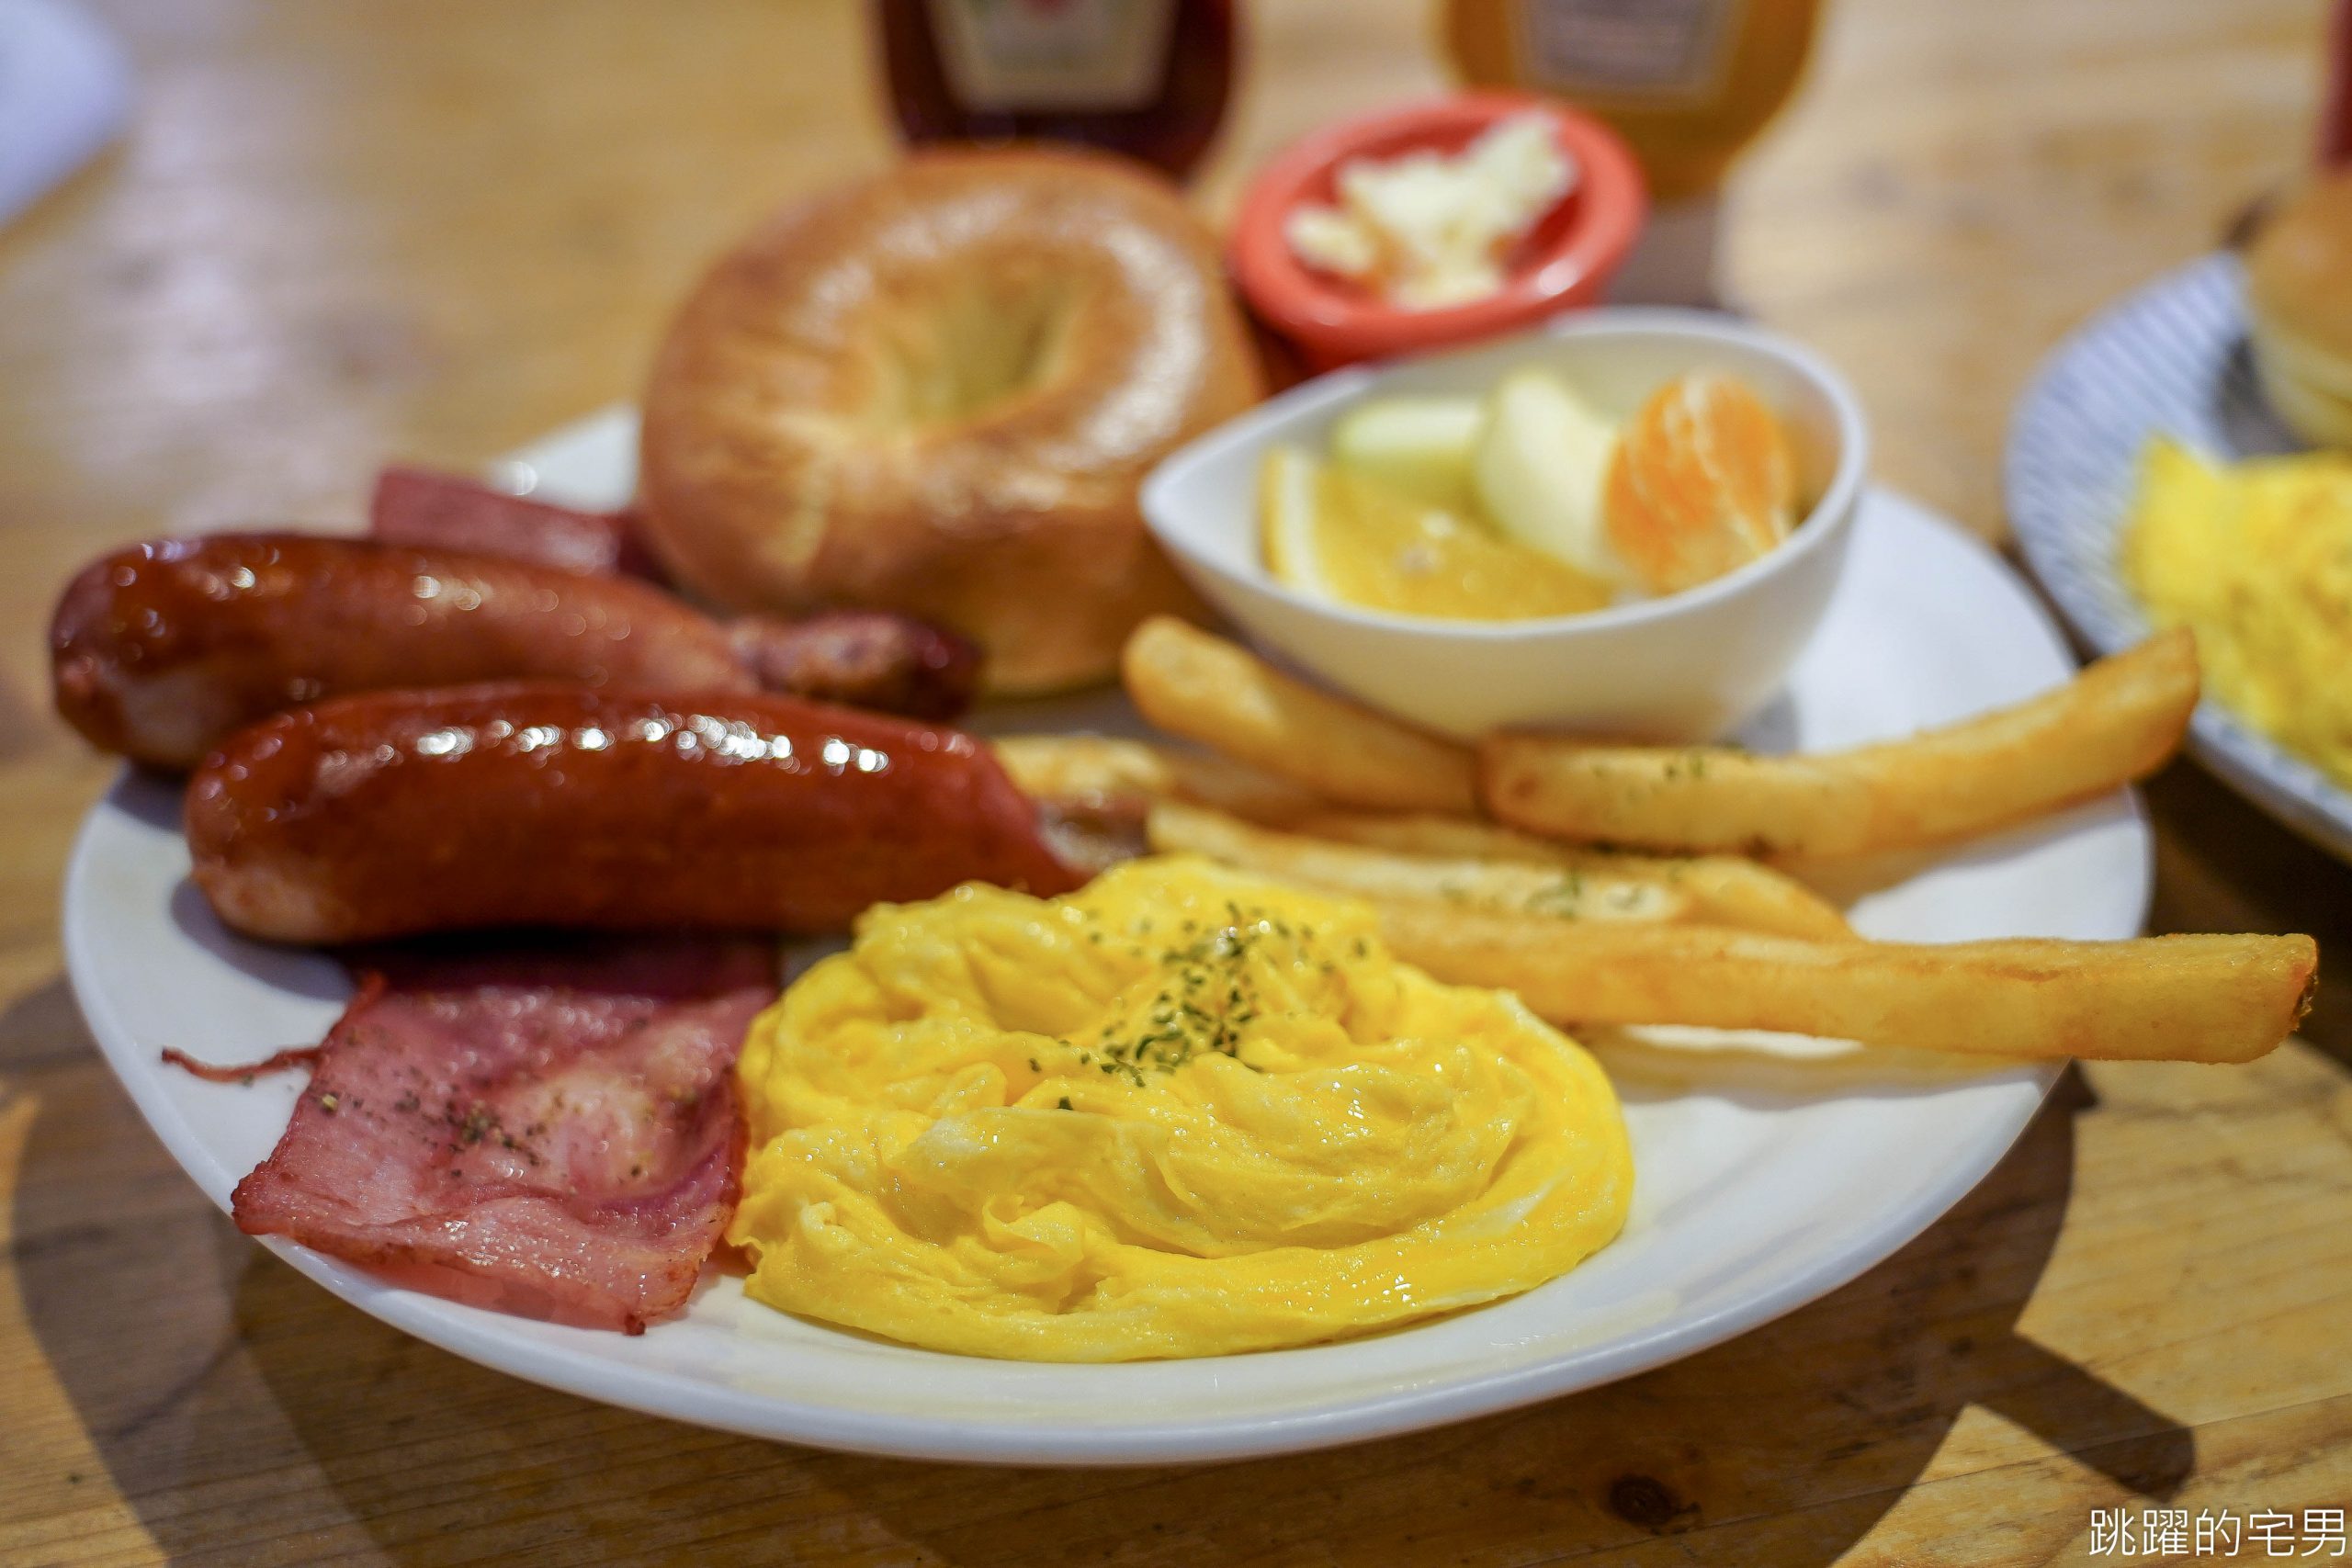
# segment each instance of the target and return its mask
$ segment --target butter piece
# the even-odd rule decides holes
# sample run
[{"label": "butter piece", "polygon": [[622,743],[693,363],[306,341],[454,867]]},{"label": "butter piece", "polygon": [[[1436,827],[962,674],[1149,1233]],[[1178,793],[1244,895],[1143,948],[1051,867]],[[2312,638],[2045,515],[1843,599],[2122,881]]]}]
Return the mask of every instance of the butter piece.
[{"label": "butter piece", "polygon": [[1432,309],[1485,298],[1502,287],[1505,254],[1575,186],[1577,172],[1543,115],[1529,113],[1499,120],[1456,156],[1424,150],[1390,160],[1353,159],[1341,165],[1335,179],[1339,206],[1304,205],[1290,215],[1284,235],[1294,253],[1305,265],[1372,286],[1386,301],[1407,309]]}]

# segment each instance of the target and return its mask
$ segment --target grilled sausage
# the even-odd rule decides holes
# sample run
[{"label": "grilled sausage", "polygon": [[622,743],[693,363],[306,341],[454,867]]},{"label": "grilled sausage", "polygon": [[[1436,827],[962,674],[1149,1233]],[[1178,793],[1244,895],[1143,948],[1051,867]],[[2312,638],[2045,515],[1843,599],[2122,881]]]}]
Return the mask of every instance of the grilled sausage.
[{"label": "grilled sausage", "polygon": [[930,897],[972,878],[1055,895],[1083,880],[1043,844],[1034,808],[979,743],[956,732],[766,694],[668,694],[519,682],[441,692],[379,693],[291,710],[233,736],[189,781],[185,818],[196,883],[228,926],[258,938],[337,944],[430,931],[502,926],[822,931],[841,929],[871,903]]},{"label": "grilled sausage", "polygon": [[60,715],[95,744],[160,770],[187,770],[230,732],[290,705],[352,692],[530,678],[746,692],[757,685],[725,628],[654,586],[624,578],[591,577],[492,556],[395,546],[366,539],[282,534],[243,534],[147,542],[107,557],[85,569],[62,594],[51,629],[55,692]]},{"label": "grilled sausage", "polygon": [[959,712],[978,685],[978,651],[954,636],[898,615],[849,612],[791,624],[749,619],[723,626],[648,582],[492,555],[326,536],[260,533],[148,542],[106,558],[82,571],[62,596],[51,631],[58,711],[94,744],[165,772],[190,769],[228,733],[293,705],[356,692],[530,679],[710,691],[768,689],[942,719]]},{"label": "grilled sausage", "polygon": [[976,644],[923,622],[888,612],[839,609],[788,622],[747,616],[729,625],[740,653],[765,690],[934,721],[952,720],[968,706],[978,688],[982,658]]}]

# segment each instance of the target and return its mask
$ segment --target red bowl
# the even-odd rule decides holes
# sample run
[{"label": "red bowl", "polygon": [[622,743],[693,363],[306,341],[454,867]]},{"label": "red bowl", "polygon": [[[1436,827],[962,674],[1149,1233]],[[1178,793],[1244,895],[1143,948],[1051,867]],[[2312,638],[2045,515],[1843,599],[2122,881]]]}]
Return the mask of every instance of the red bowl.
[{"label": "red bowl", "polygon": [[[1455,344],[1521,328],[1564,309],[1596,303],[1640,231],[1648,206],[1638,167],[1624,142],[1608,126],[1557,101],[1524,93],[1482,92],[1451,96],[1341,121],[1302,138],[1269,161],[1245,193],[1228,240],[1228,265],[1250,308],[1317,368]],[[1578,172],[1576,186],[1521,240],[1506,262],[1504,286],[1495,294],[1459,305],[1413,311],[1386,303],[1369,288],[1311,268],[1292,254],[1283,230],[1290,211],[1302,203],[1331,203],[1338,166],[1353,158],[1388,159],[1423,149],[1456,153],[1498,119],[1528,111],[1546,117]]]}]

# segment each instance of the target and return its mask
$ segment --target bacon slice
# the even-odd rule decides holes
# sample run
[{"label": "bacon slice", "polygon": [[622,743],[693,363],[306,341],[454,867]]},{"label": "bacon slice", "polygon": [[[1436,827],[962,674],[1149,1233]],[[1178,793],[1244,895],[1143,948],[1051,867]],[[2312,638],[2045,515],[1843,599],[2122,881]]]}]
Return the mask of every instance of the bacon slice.
[{"label": "bacon slice", "polygon": [[203,1062],[176,1048],[168,1046],[161,1052],[162,1060],[208,1082],[249,1084],[255,1077],[298,1066],[310,1066],[317,1062],[323,1048],[319,1045],[285,1048],[262,1060],[243,1064],[216,1065]]},{"label": "bacon slice", "polygon": [[276,1235],[475,1304],[631,1333],[684,1304],[738,1196],[742,1130],[731,1066],[752,1018],[776,992],[774,949],[761,941],[650,942],[641,939],[467,955],[445,950],[383,951],[358,960],[359,990],[320,1049],[312,1077],[275,1151],[234,1190],[233,1218],[248,1235]]},{"label": "bacon slice", "polygon": [[394,465],[380,471],[370,504],[369,530],[376,537],[406,546],[452,548],[532,561],[574,573],[641,577],[659,582],[667,581],[628,513],[594,513],[562,507],[500,491],[470,478]]}]

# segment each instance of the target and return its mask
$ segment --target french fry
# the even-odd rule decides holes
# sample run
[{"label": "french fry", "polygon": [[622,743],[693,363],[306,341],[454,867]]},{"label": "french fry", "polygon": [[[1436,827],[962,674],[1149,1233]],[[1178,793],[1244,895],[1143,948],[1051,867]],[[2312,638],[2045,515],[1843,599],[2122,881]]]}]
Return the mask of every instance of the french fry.
[{"label": "french fry", "polygon": [[1192,852],[1310,889],[1382,903],[1401,902],[1562,919],[1660,921],[1690,919],[1694,900],[1666,878],[1627,875],[1598,864],[1586,871],[1537,862],[1418,855],[1265,829],[1212,811],[1169,802],[1151,808],[1146,829],[1150,847],[1159,852]]},{"label": "french fry", "polygon": [[2167,936],[2107,942],[2014,940],[1940,945],[1818,942],[1703,927],[1556,921],[1463,914],[1397,902],[1380,906],[1385,935],[1397,953],[1442,980],[1511,989],[1536,1013],[1559,1023],[1674,1024],[1777,1031],[1859,1041],[1866,1044],[2018,1057],[2245,1062],[2267,1054],[2292,1032],[2308,1007],[2317,966],[2317,947],[2308,936]]},{"label": "french fry", "polygon": [[1487,823],[1429,816],[1388,816],[1319,811],[1283,824],[1290,831],[1414,854],[1528,863],[1586,874],[1600,874],[1665,883],[1689,898],[1690,921],[1826,940],[1851,939],[1854,934],[1837,905],[1793,877],[1741,856],[1659,857],[1568,846]]},{"label": "french fry", "polygon": [[1121,661],[1126,691],[1152,724],[1306,788],[1331,802],[1370,808],[1475,814],[1474,763],[1468,750],[1422,733],[1283,675],[1247,650],[1171,616],[1148,619],[1126,642]]},{"label": "french fry", "polygon": [[1283,824],[1328,808],[1327,803],[1305,789],[1229,758],[1116,737],[1050,734],[1000,737],[990,744],[1017,787],[1042,803],[1141,822],[1151,805],[1167,800],[1192,801],[1256,822]]},{"label": "french fry", "polygon": [[1556,863],[1565,858],[1600,852],[1569,846],[1480,819],[1413,813],[1377,813],[1326,808],[1302,815],[1291,825],[1299,832],[1413,854]]},{"label": "french fry", "polygon": [[1481,795],[1496,818],[1555,838],[1685,852],[1729,851],[1818,858],[1860,855],[1938,843],[1984,833],[2099,795],[2154,772],[2176,751],[2199,695],[2199,669],[2190,634],[2175,630],[2091,666],[2066,685],[2011,707],[1909,739],[1815,756],[1760,757],[1725,747],[1667,748],[1586,743],[1566,739],[1507,733],[1487,738],[1481,753]]}]

